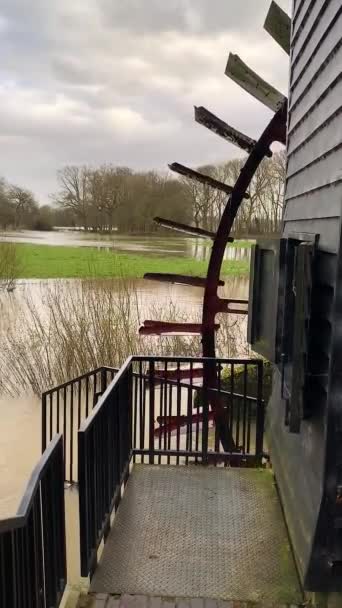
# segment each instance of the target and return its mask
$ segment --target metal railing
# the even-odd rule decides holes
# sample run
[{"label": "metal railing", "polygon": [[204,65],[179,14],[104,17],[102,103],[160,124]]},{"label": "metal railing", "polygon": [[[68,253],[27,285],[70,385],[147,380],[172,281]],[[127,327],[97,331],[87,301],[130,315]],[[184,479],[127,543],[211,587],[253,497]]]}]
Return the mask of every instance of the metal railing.
[{"label": "metal railing", "polygon": [[46,449],[46,445],[57,432],[63,434],[64,442],[64,476],[66,482],[73,483],[77,481],[77,448],[76,444],[77,438],[77,432],[82,422],[86,419],[109,384],[113,379],[118,369],[103,366],[46,391],[42,395],[42,453]]},{"label": "metal railing", "polygon": [[132,367],[130,359],[122,368],[101,398],[91,414],[83,423],[78,432],[78,469],[79,491],[80,523],[81,576],[87,576],[93,573],[97,563],[97,551],[102,539],[106,539],[110,526],[110,519],[113,509],[117,507],[121,498],[121,486],[128,480],[132,446],[131,442],[132,384]]},{"label": "metal railing", "polygon": [[[130,462],[156,464],[187,464],[199,462],[205,464],[240,466],[259,466],[263,456],[264,404],[262,393],[263,365],[262,360],[202,359],[191,359],[183,357],[133,357],[128,359],[100,399],[89,417],[81,426],[78,433],[78,468],[80,511],[81,572],[83,577],[94,572],[97,562],[97,551],[101,541],[106,539],[110,527],[111,515],[120,502],[122,486],[128,479]],[[224,410],[226,423],[232,440],[232,451],[223,452],[214,422],[213,404],[219,401]],[[217,387],[202,387],[201,369],[209,362],[217,368]]]},{"label": "metal railing", "polygon": [[67,580],[66,565],[63,448],[63,438],[57,435],[50,443],[33,472],[15,517],[0,521],[0,606],[6,608],[57,608],[61,601]]},{"label": "metal railing", "polygon": [[[175,357],[134,357],[131,361],[133,372],[133,388],[132,411],[133,429],[133,461],[163,464],[186,464],[199,461],[213,464],[224,463],[253,466],[260,464],[263,456],[264,416],[263,385],[263,361],[258,359],[214,359]],[[215,424],[215,405],[219,404],[225,412],[224,418],[231,437],[231,450],[225,453],[220,442],[218,430]],[[208,362],[216,367],[217,384],[215,388],[204,387],[201,376],[203,368]]]}]

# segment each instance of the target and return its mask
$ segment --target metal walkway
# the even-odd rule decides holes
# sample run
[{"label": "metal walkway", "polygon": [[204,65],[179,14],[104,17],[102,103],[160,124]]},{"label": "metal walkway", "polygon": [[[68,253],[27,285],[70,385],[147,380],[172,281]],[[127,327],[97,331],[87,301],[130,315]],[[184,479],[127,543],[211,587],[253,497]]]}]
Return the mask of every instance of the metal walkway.
[{"label": "metal walkway", "polygon": [[[124,595],[120,597],[100,594],[81,598],[78,603],[77,608],[304,608],[304,604],[278,604],[278,605],[266,603],[254,603],[235,601],[226,601],[210,599],[194,598],[189,599],[181,598],[176,599],[146,596],[134,596]],[[310,608],[309,604],[305,603],[306,608]]]},{"label": "metal walkway", "polygon": [[299,602],[302,596],[272,475],[268,470],[215,468],[198,466],[163,466],[135,465],[97,569],[92,581],[91,593],[144,595],[191,598],[195,597],[246,601]]}]

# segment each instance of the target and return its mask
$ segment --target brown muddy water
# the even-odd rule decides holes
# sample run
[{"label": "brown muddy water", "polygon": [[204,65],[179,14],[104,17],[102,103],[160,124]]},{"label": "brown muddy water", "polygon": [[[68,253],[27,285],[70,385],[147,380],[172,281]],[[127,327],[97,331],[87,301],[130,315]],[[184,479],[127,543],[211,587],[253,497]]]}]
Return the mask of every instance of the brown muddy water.
[{"label": "brown muddy water", "polygon": [[[0,440],[0,518],[6,518],[14,515],[31,472],[40,455],[41,437],[41,416],[39,399],[24,392],[19,397],[13,398],[0,394],[0,413],[1,417]],[[135,288],[143,314],[153,302],[166,307],[172,301],[176,302],[178,309],[190,314],[201,309],[203,294],[203,289],[180,286],[170,286],[142,280],[129,281]],[[61,291],[69,281],[48,281],[20,280],[13,293],[0,292],[0,333],[6,331],[7,323],[15,324],[20,332],[21,313],[27,297],[43,308],[47,290],[56,284]],[[77,583],[79,568],[78,531],[78,497],[76,489],[68,489],[66,493],[69,580]],[[244,278],[228,277],[221,294],[227,297],[248,298],[248,279]],[[76,289],[78,282],[73,280]]]}]

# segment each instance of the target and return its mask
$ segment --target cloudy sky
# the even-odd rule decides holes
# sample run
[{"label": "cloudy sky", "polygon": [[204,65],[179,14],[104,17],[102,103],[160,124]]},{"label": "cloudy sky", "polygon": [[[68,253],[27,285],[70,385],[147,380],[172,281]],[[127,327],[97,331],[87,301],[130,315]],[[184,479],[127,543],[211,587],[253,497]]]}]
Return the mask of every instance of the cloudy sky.
[{"label": "cloudy sky", "polygon": [[[263,77],[286,94],[288,58],[262,28],[270,0],[2,0],[0,7],[0,129],[1,155],[0,176],[31,189],[42,203],[48,202],[48,195],[56,190],[56,170],[66,164],[95,164],[107,162],[139,168],[165,169],[167,163],[175,161],[194,166],[226,159],[235,155],[237,150],[193,121],[193,105],[203,105],[234,126],[254,137],[259,135],[271,113],[227,78],[224,71],[229,51],[236,53]],[[289,0],[278,0],[278,4],[288,11]]]}]

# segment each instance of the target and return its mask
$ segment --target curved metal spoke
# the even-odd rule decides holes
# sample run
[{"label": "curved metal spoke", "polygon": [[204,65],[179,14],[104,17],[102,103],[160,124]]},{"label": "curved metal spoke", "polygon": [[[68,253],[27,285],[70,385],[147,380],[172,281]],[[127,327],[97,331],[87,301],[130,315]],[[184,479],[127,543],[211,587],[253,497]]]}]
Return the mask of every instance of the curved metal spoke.
[{"label": "curved metal spoke", "polygon": [[[202,315],[202,345],[204,357],[215,357],[215,317],[219,311],[217,289],[226,246],[238,211],[243,200],[244,194],[248,188],[258,167],[264,158],[269,155],[270,147],[275,141],[286,144],[286,136],[287,103],[284,102],[283,106],[276,113],[254,147],[241,171],[238,179],[228,200],[220,222],[212,250],[208,268]],[[230,433],[227,417],[228,413],[223,406],[220,399],[212,398],[211,405],[220,440],[225,451],[231,451],[235,446]],[[217,373],[215,363],[205,362],[203,381],[205,387],[216,388],[217,384]]]}]

